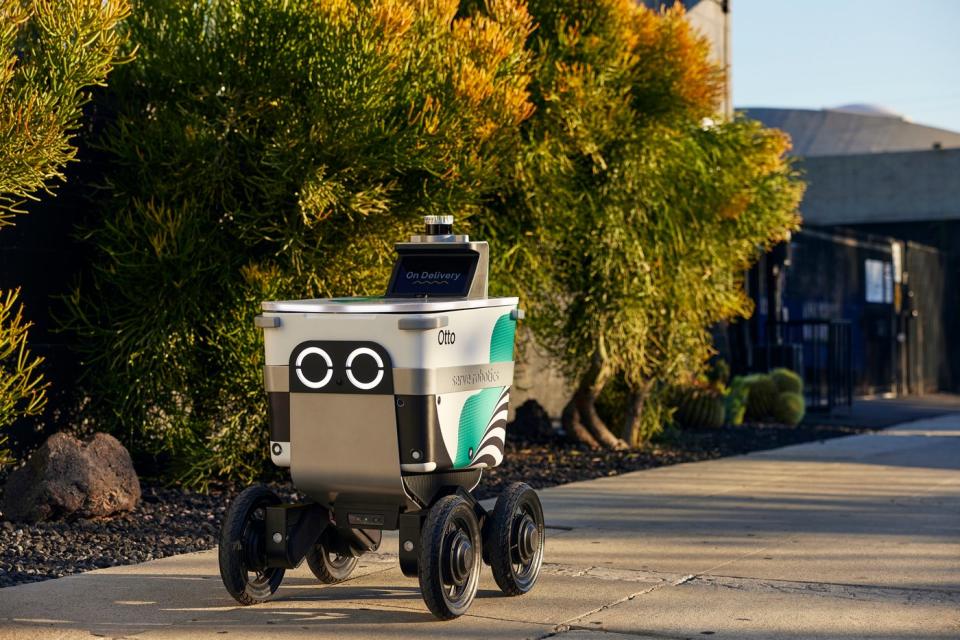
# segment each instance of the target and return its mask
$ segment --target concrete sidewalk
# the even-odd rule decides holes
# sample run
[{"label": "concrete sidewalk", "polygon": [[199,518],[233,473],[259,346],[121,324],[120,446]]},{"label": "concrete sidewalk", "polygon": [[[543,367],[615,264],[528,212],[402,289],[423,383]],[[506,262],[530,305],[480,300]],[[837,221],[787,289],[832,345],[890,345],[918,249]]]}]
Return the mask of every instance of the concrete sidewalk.
[{"label": "concrete sidewalk", "polygon": [[273,602],[251,608],[236,607],[220,585],[215,550],[0,590],[0,638],[74,638],[135,636],[139,638],[492,638],[559,638],[563,640],[617,640],[631,638],[960,638],[960,413],[899,426],[887,431],[706,462],[679,465],[558,487],[541,492],[549,528],[544,572],[534,592],[518,599],[501,597],[487,571],[470,614],[452,622],[435,622],[421,601],[416,581],[403,578],[396,564],[396,535],[388,537],[381,555],[365,558],[356,579],[335,587],[319,587],[304,568],[289,574]]}]

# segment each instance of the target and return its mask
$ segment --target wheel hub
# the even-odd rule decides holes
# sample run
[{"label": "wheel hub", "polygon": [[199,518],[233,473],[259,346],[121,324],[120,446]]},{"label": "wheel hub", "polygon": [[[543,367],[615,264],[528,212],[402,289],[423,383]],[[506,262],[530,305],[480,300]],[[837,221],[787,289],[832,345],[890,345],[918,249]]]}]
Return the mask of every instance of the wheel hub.
[{"label": "wheel hub", "polygon": [[474,557],[473,546],[470,541],[469,537],[462,531],[457,531],[450,541],[448,563],[448,571],[452,582],[458,586],[464,585],[469,577],[473,565]]},{"label": "wheel hub", "polygon": [[520,562],[524,564],[528,563],[536,554],[539,548],[540,540],[538,533],[538,528],[529,514],[524,514],[518,523],[517,530],[517,549]]}]

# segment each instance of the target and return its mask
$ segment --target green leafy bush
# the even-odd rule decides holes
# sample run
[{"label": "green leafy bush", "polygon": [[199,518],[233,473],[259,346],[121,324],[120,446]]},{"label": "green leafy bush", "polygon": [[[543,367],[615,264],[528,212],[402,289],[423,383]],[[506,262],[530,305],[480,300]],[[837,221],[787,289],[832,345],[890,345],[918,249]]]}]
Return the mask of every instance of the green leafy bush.
[{"label": "green leafy bush", "polygon": [[[37,0],[0,0],[0,228],[12,225],[15,214],[21,214],[24,201],[37,198],[36,192],[44,190],[51,194],[55,182],[63,179],[62,167],[77,154],[71,140],[79,127],[83,107],[89,99],[91,86],[101,84],[116,61],[117,52],[123,41],[115,28],[129,10],[126,0],[72,0],[68,2],[45,2]],[[12,460],[3,430],[21,417],[38,415],[45,403],[47,386],[39,369],[42,359],[31,354],[28,348],[28,322],[24,321],[17,290],[0,291],[0,466]]]},{"label": "green leafy bush", "polygon": [[127,33],[140,46],[136,60],[115,73],[99,107],[114,115],[113,123],[94,142],[103,152],[104,189],[97,205],[100,220],[84,232],[93,254],[92,269],[71,297],[71,328],[80,335],[79,348],[87,369],[82,382],[96,399],[102,426],[137,436],[133,448],[169,453],[185,482],[201,484],[217,476],[248,480],[258,473],[267,457],[261,338],[251,323],[262,299],[382,293],[392,261],[392,243],[418,229],[421,214],[457,214],[460,232],[488,213],[487,204],[512,174],[521,124],[533,110],[528,98],[530,17],[520,0],[492,0],[481,7],[459,9],[456,1],[214,0],[143,3],[129,22]]},{"label": "green leafy bush", "polygon": [[773,407],[771,416],[776,422],[792,426],[798,425],[802,420],[805,414],[805,401],[802,394],[789,391],[783,391],[778,394],[777,399]]},{"label": "green leafy bush", "polygon": [[743,424],[747,410],[749,399],[750,388],[745,378],[741,376],[737,376],[731,381],[724,398],[725,404],[725,422],[733,426],[739,426]]},{"label": "green leafy bush", "polygon": [[771,417],[777,401],[779,390],[771,377],[767,374],[756,373],[744,377],[744,384],[748,387],[746,418],[752,421],[766,421]]},{"label": "green leafy bush", "polygon": [[803,394],[803,382],[801,377],[795,372],[789,369],[783,368],[777,368],[770,371],[769,375],[774,382],[780,392],[790,392],[796,394]]},{"label": "green leafy bush", "polygon": [[[798,223],[796,211],[802,187],[786,155],[790,143],[783,134],[740,117],[729,120],[717,113],[723,71],[710,61],[709,46],[688,24],[680,6],[662,13],[630,0],[534,0],[529,7],[539,26],[531,40],[536,66],[531,91],[537,110],[524,125],[525,142],[516,190],[505,202],[505,214],[493,220],[497,237],[524,239],[508,260],[531,308],[529,324],[541,345],[560,363],[576,389],[563,414],[564,428],[592,446],[618,447],[638,444],[649,430],[644,415],[656,386],[682,384],[700,374],[713,351],[709,328],[720,320],[749,315],[753,307],[743,288],[742,275],[764,248],[781,241]],[[631,391],[619,424],[611,430],[595,408],[607,382],[622,377]]]},{"label": "green leafy bush", "polygon": [[46,386],[37,368],[43,359],[31,355],[27,347],[27,337],[30,324],[24,321],[22,315],[22,307],[16,303],[19,290],[13,290],[0,297],[0,467],[12,461],[9,449],[6,447],[7,437],[3,433],[3,429],[21,417],[38,415],[46,402],[45,390]]}]

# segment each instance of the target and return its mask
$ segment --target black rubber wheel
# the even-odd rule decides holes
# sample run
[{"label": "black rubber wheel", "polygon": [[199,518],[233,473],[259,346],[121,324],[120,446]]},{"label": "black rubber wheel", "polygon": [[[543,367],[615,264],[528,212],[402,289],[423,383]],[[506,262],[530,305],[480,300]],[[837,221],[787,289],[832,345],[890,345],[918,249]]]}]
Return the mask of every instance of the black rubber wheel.
[{"label": "black rubber wheel", "polygon": [[443,497],[429,510],[422,529],[418,571],[422,595],[430,611],[439,619],[447,620],[455,618],[466,612],[476,595],[481,565],[481,537],[477,516],[472,507],[464,498],[456,495]]},{"label": "black rubber wheel", "polygon": [[505,595],[512,596],[521,595],[531,590],[537,581],[542,566],[544,542],[544,521],[542,507],[536,492],[525,483],[511,483],[498,498],[485,530],[485,555],[489,561],[495,581]]},{"label": "black rubber wheel", "polygon": [[265,568],[265,525],[266,507],[279,504],[280,500],[271,490],[261,484],[246,489],[237,496],[228,509],[221,529],[219,545],[219,567],[223,584],[234,599],[242,605],[250,605],[264,602],[278,589],[285,572],[283,568]]},{"label": "black rubber wheel", "polygon": [[309,568],[319,581],[326,584],[334,584],[347,580],[358,564],[359,558],[351,554],[345,554],[337,550],[341,545],[337,545],[333,537],[337,533],[328,528],[307,554],[306,558]]}]

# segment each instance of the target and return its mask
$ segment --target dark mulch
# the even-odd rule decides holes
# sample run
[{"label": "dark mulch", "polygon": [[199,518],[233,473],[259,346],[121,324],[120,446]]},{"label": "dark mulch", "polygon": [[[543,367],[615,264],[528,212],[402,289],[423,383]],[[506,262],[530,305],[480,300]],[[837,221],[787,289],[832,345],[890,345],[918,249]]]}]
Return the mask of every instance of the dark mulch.
[{"label": "dark mulch", "polygon": [[[239,489],[231,486],[214,487],[208,495],[144,483],[143,500],[133,513],[107,519],[35,524],[0,523],[0,587],[54,578],[98,568],[135,563],[182,553],[215,548],[221,519],[229,502]],[[718,430],[673,432],[641,450],[622,452],[595,452],[580,446],[557,442],[553,443],[508,442],[506,458],[502,466],[487,471],[475,494],[481,499],[497,495],[504,484],[515,481],[524,481],[538,488],[671,464],[709,459],[864,432],[868,429],[854,427],[806,425],[794,428],[771,425],[752,425]],[[283,499],[290,500],[296,495],[289,484],[273,485]]]}]

